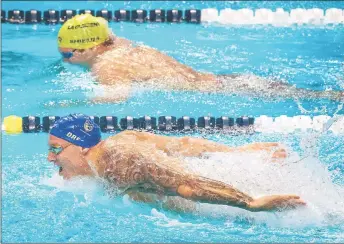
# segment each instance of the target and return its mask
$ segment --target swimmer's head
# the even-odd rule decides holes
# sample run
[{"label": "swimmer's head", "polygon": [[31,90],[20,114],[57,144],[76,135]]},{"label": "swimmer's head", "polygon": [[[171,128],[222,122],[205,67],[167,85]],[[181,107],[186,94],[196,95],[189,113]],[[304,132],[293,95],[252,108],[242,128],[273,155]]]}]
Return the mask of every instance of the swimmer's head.
[{"label": "swimmer's head", "polygon": [[85,157],[89,151],[89,149],[97,145],[101,140],[101,135],[99,126],[92,121],[90,117],[82,114],[73,114],[63,117],[55,122],[50,132],[49,141],[49,149],[48,160],[56,165],[60,167],[60,175],[67,179],[77,175],[91,175],[92,171],[89,166]]},{"label": "swimmer's head", "polygon": [[113,43],[113,34],[109,28],[107,20],[101,17],[95,17],[90,14],[83,14],[81,15],[77,15],[70,19],[65,22],[60,29],[58,34],[57,41],[59,50],[63,56],[65,61],[72,63],[88,63],[94,56],[98,54],[97,47],[108,46]]},{"label": "swimmer's head", "polygon": [[65,22],[60,29],[58,35],[58,48],[70,48],[79,50],[91,48],[100,44],[104,42],[108,39],[112,32],[109,30],[108,23],[104,18],[100,17],[95,17],[90,14],[84,14],[80,15],[77,15],[70,19]]}]

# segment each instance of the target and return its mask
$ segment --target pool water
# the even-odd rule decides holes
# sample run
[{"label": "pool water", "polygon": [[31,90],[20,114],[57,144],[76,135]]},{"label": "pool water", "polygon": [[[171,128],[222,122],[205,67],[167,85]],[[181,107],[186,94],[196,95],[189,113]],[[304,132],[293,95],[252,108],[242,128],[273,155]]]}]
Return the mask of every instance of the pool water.
[{"label": "pool water", "polygon": [[[290,156],[284,163],[272,164],[263,154],[239,155],[212,154],[203,159],[188,158],[189,167],[200,174],[232,184],[253,196],[272,194],[299,194],[307,203],[307,207],[291,211],[274,213],[254,213],[231,207],[198,204],[196,213],[180,213],[130,201],[127,197],[117,196],[105,189],[95,180],[82,178],[66,182],[57,175],[58,169],[46,160],[47,148],[47,133],[12,135],[2,133],[2,242],[227,242],[344,242],[344,136],[331,133],[297,132],[287,134],[276,133],[233,136],[219,133],[194,135],[232,146],[244,145],[249,142],[266,141],[281,141],[288,149]],[[315,100],[269,99],[231,95],[206,94],[187,92],[154,92],[139,88],[135,89],[128,101],[118,104],[91,104],[88,99],[89,95],[98,89],[88,70],[62,63],[56,47],[56,37],[60,26],[2,24],[2,117],[14,114],[19,116],[34,115],[42,117],[48,115],[65,115],[69,113],[78,112],[94,115],[136,116],[187,115],[197,117],[207,115],[218,116],[225,115],[235,117],[245,115],[254,116],[267,115],[271,117],[305,115],[309,116],[343,114],[339,103],[323,99]],[[317,90],[343,90],[344,26],[294,26],[282,28],[263,26],[251,26],[241,27],[214,25],[109,23],[112,30],[118,35],[158,49],[197,70],[219,74],[238,73],[247,73],[284,80],[299,87]],[[344,8],[341,2],[186,2],[84,2],[3,2],[2,9],[7,10],[17,8],[22,10],[37,9],[105,9],[114,10],[119,8],[134,9],[175,8],[183,10],[189,8],[228,8],[237,9],[246,7],[275,9],[282,6],[286,11],[295,8]],[[103,134],[104,139],[112,134]]]}]

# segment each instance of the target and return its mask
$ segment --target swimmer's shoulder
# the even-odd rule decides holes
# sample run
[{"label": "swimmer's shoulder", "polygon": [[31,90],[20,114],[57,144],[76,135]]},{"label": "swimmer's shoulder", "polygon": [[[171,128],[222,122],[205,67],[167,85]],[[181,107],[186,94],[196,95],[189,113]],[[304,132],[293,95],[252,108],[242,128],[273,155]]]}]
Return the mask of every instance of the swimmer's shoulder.
[{"label": "swimmer's shoulder", "polygon": [[110,154],[123,155],[131,154],[130,153],[130,146],[134,141],[129,138],[127,138],[121,133],[120,132],[119,134],[109,137],[103,140],[102,149],[102,151],[106,152],[110,152]]},{"label": "swimmer's shoulder", "polygon": [[143,132],[130,130],[127,130],[123,131],[114,136],[113,135],[113,140],[118,140],[129,139],[133,138],[139,140],[143,140],[148,139],[155,136],[154,134],[147,132]]},{"label": "swimmer's shoulder", "polygon": [[122,38],[118,38],[119,40],[113,48],[98,56],[97,63],[105,63],[103,62],[109,63],[110,60],[116,62],[116,59],[123,63],[123,59],[130,57],[134,54],[135,56],[140,53],[145,54],[154,52],[158,52],[159,51],[151,47],[147,46],[142,43],[137,42],[133,42],[129,40]]},{"label": "swimmer's shoulder", "polygon": [[123,131],[118,133],[118,134],[111,136],[104,140],[105,142],[105,146],[108,147],[115,146],[121,144],[127,144],[133,142],[140,136],[139,134],[140,132],[130,130],[127,130]]},{"label": "swimmer's shoulder", "polygon": [[117,39],[118,43],[120,46],[129,47],[133,47],[135,46],[135,42],[129,40],[124,38],[119,37],[115,38]]}]

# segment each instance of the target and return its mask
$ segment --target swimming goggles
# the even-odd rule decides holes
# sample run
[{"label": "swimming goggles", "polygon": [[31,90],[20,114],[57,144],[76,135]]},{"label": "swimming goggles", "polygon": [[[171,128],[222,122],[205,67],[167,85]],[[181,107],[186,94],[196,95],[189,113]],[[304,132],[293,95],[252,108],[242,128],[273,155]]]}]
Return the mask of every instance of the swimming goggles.
[{"label": "swimming goggles", "polygon": [[64,149],[71,145],[71,144],[65,147],[59,146],[49,146],[49,147],[48,151],[56,155],[60,154]]},{"label": "swimming goggles", "polygon": [[68,52],[60,52],[63,57],[67,59],[70,59],[74,54],[74,53],[77,49],[72,50],[74,51]]}]

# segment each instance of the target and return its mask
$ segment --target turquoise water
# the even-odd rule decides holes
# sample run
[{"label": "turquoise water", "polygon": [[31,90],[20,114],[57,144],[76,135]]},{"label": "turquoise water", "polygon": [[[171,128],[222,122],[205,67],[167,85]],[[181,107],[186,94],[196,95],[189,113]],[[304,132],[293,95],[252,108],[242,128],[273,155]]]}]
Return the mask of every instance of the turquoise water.
[{"label": "turquoise water", "polygon": [[[280,213],[254,213],[222,206],[199,205],[197,213],[179,213],[129,201],[126,197],[113,196],[94,181],[86,178],[64,183],[57,175],[57,169],[46,160],[47,145],[47,135],[43,133],[14,135],[2,134],[2,242],[237,242],[343,242],[344,221],[344,136],[328,133],[322,134],[307,133],[277,134],[262,134],[234,136],[220,134],[196,135],[232,146],[258,141],[281,141],[290,148],[290,159],[281,165],[269,164],[259,155],[211,155],[209,160],[188,159],[190,166],[201,174],[233,184],[254,196],[279,193],[293,193],[301,195],[308,203],[307,208]],[[324,100],[311,101],[303,100],[270,100],[253,97],[175,92],[152,92],[137,88],[128,101],[120,104],[93,105],[88,102],[89,93],[97,89],[87,70],[62,63],[56,47],[56,38],[59,26],[2,24],[2,116],[14,115],[63,115],[74,112],[80,112],[92,115],[140,116],[148,114],[153,116],[168,115],[182,116],[225,115],[237,117],[242,115],[259,116],[333,115],[338,109],[338,103]],[[252,26],[239,28],[214,25],[191,25],[111,23],[111,27],[117,35],[154,47],[198,70],[221,74],[232,73],[251,73],[261,76],[282,79],[299,87],[317,90],[331,89],[343,90],[343,79],[344,37],[343,26],[314,27],[310,26],[281,28]],[[51,8],[59,9],[104,8],[111,10],[119,8],[134,9],[171,8],[186,9],[190,7],[203,8],[211,7],[236,9],[245,7],[274,9],[281,6],[285,9],[318,7],[324,9],[332,7],[343,8],[343,2],[317,2],[310,2],[116,2],[2,2],[2,9],[7,10],[14,8],[25,10],[33,8],[44,10]],[[296,163],[298,157],[306,158]]]}]

